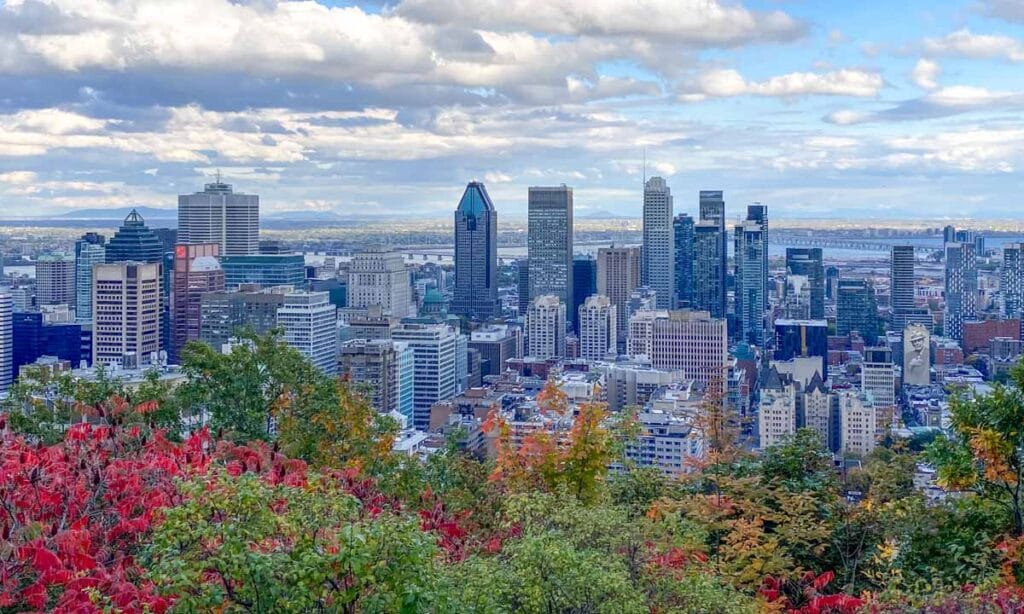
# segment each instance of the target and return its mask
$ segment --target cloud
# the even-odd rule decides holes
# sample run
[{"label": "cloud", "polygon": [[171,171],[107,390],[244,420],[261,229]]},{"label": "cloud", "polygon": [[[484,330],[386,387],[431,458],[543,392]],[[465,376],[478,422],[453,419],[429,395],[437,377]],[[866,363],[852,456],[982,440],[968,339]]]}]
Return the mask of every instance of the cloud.
[{"label": "cloud", "polygon": [[911,73],[911,78],[914,83],[923,89],[932,90],[938,87],[936,80],[941,71],[941,67],[935,62],[926,58],[922,58],[917,61]]},{"label": "cloud", "polygon": [[485,173],[484,178],[485,183],[490,184],[508,183],[514,179],[511,176],[505,173],[494,171]]},{"label": "cloud", "polygon": [[725,97],[749,95],[792,98],[816,95],[870,97],[877,95],[884,82],[879,74],[857,69],[844,69],[822,73],[799,72],[776,76],[760,82],[748,81],[737,71],[730,69],[719,69],[705,72],[698,77],[696,87],[697,91],[684,94],[683,101],[698,101],[708,97]]},{"label": "cloud", "polygon": [[1002,59],[1014,62],[1024,62],[1024,43],[1011,37],[999,35],[981,35],[975,34],[966,29],[960,29],[940,39],[930,38],[924,40],[924,48],[927,53],[937,55],[957,56],[978,59]]},{"label": "cloud", "polygon": [[861,123],[869,119],[870,114],[859,111],[846,109],[833,112],[825,116],[824,121],[834,124],[843,126]]},{"label": "cloud", "polygon": [[1024,23],[1024,4],[1017,0],[981,0],[980,7],[985,14],[1011,22]]},{"label": "cloud", "polygon": [[29,171],[11,171],[9,172],[0,173],[0,183],[17,184],[28,184],[36,181],[37,176],[35,172]]}]

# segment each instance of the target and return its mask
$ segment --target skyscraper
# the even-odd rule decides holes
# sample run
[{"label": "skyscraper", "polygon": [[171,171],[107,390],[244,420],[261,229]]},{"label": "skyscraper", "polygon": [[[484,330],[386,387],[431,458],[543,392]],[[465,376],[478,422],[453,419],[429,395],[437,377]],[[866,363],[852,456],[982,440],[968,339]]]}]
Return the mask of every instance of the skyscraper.
[{"label": "skyscraper", "polygon": [[674,253],[674,241],[672,221],[673,211],[673,200],[670,189],[662,177],[652,177],[645,182],[643,197],[643,235],[641,273],[642,282],[656,291],[657,307],[667,309],[672,308],[675,294]]},{"label": "skyscraper", "polygon": [[713,384],[722,386],[725,378],[728,358],[728,339],[725,319],[711,317],[708,312],[685,310],[676,311],[648,310],[638,312],[631,317],[628,344],[630,355],[646,355],[655,369],[682,370],[684,377],[705,385]]},{"label": "skyscraper", "polygon": [[531,303],[527,311],[525,324],[526,330],[527,356],[538,358],[564,357],[566,353],[566,310],[565,305],[556,295],[543,295],[535,298]]},{"label": "skyscraper", "polygon": [[[573,302],[572,309],[577,313],[587,298],[597,293],[597,262],[592,255],[576,255],[573,260]],[[579,335],[579,324],[577,320],[575,330]]]},{"label": "skyscraper", "polygon": [[498,295],[497,224],[497,213],[483,183],[473,181],[468,184],[455,212],[455,284],[451,312],[475,320],[485,320],[500,316],[501,310]]},{"label": "skyscraper", "polygon": [[75,307],[77,320],[84,323],[91,322],[92,318],[92,267],[96,264],[104,263],[106,259],[105,236],[92,232],[88,232],[75,242],[75,274],[76,294]]},{"label": "skyscraper", "polygon": [[172,362],[177,362],[182,348],[189,342],[200,339],[202,298],[204,293],[221,292],[225,289],[224,273],[217,259],[219,252],[219,245],[215,243],[180,245],[175,248],[171,321],[171,347],[167,349]]},{"label": "skyscraper", "polygon": [[392,339],[406,343],[412,348],[414,360],[413,391],[413,412],[415,429],[424,430],[429,429],[430,409],[434,403],[452,398],[459,390],[458,356],[461,336],[454,329],[444,324],[405,323],[392,332]]},{"label": "skyscraper", "polygon": [[702,190],[699,194],[699,216],[701,221],[705,221],[714,222],[718,227],[724,231],[725,227],[725,212],[724,193],[721,191],[712,191]]},{"label": "skyscraper", "polygon": [[890,274],[891,280],[891,307],[894,312],[902,312],[912,309],[916,306],[915,299],[915,262],[914,247],[910,245],[896,245],[891,248]]},{"label": "skyscraper", "polygon": [[633,247],[613,247],[607,248],[599,248],[597,260],[597,293],[607,297],[616,308],[617,329],[616,334],[617,340],[620,350],[625,347],[630,312],[628,305],[630,297],[635,289],[640,286],[640,249]]},{"label": "skyscraper", "polygon": [[200,339],[217,350],[236,334],[237,329],[248,329],[258,335],[264,335],[277,326],[277,311],[284,303],[284,296],[295,290],[290,285],[265,288],[254,286],[244,286],[237,291],[208,292],[201,295],[200,302]]},{"label": "skyscraper", "polygon": [[13,300],[10,294],[0,290],[0,392],[6,392],[12,384],[14,379],[13,364]]},{"label": "skyscraper", "polygon": [[681,308],[692,307],[694,295],[694,221],[692,217],[686,214],[680,214],[675,217],[673,222],[675,290],[677,305]]},{"label": "skyscraper", "polygon": [[373,306],[380,306],[385,314],[400,318],[409,316],[414,313],[414,304],[410,283],[410,276],[402,254],[377,245],[355,255],[349,269],[348,306],[352,308],[367,308]]},{"label": "skyscraper", "polygon": [[878,320],[877,305],[872,287],[866,279],[839,279],[837,287],[837,335],[847,335],[855,331],[859,333],[867,343],[872,345],[877,341],[878,331]]},{"label": "skyscraper", "polygon": [[786,251],[786,266],[788,273],[807,277],[810,285],[810,319],[824,319],[825,284],[825,274],[823,264],[822,248],[800,248],[788,247]]},{"label": "skyscraper", "polygon": [[1018,317],[1024,307],[1024,244],[1018,243],[1003,244],[1003,254],[1000,275],[999,285],[1003,303],[1003,315],[1008,318]]},{"label": "skyscraper", "polygon": [[529,295],[531,299],[541,296],[556,295],[564,305],[573,305],[573,193],[571,188],[563,185],[555,187],[530,187],[528,193],[528,233]]},{"label": "skyscraper", "polygon": [[58,254],[40,256],[35,262],[37,304],[42,305],[67,305],[74,306],[76,302],[75,259],[70,256]]},{"label": "skyscraper", "polygon": [[161,351],[161,263],[115,262],[95,265],[93,269],[93,365],[122,365],[126,356],[133,356],[139,365],[152,363],[152,355]]},{"label": "skyscraper", "polygon": [[775,360],[784,361],[797,357],[816,357],[821,359],[820,373],[823,378],[828,376],[826,361],[828,349],[827,341],[828,333],[828,324],[826,320],[806,320],[776,319],[775,324],[775,332],[776,340],[774,354]]},{"label": "skyscraper", "polygon": [[516,260],[517,301],[518,312],[520,316],[525,314],[530,302],[529,293],[529,266],[528,259],[524,258],[520,258]]},{"label": "skyscraper", "polygon": [[957,232],[954,226],[948,225],[943,228],[943,243],[949,243],[956,242],[956,236]]},{"label": "skyscraper", "polygon": [[946,243],[945,250],[945,306],[943,322],[943,335],[963,342],[963,323],[976,315],[978,276],[974,242]]},{"label": "skyscraper", "polygon": [[765,319],[767,286],[766,251],[767,244],[766,231],[767,221],[766,212],[763,206],[757,205],[748,208],[748,219],[735,227],[735,308],[739,325],[738,338],[759,347],[764,347],[765,339]]},{"label": "skyscraper", "polygon": [[725,251],[724,230],[718,226],[716,221],[699,221],[694,227],[693,288],[693,309],[708,311],[714,318],[724,318],[726,314],[725,269],[724,264],[726,255]]},{"label": "skyscraper", "polygon": [[337,347],[338,342],[337,327],[337,308],[330,302],[328,292],[295,292],[285,295],[283,304],[277,311],[278,324],[284,332],[284,341],[307,357],[314,366],[326,375],[335,375],[337,371]]},{"label": "skyscraper", "polygon": [[232,185],[220,182],[219,172],[217,181],[204,185],[204,191],[178,197],[178,228],[177,243],[182,244],[194,244],[217,243],[223,256],[259,254],[259,196],[233,192]]},{"label": "skyscraper", "polygon": [[610,354],[614,356],[617,352],[617,327],[616,306],[612,304],[608,297],[601,295],[594,295],[587,298],[585,302],[579,309],[578,319],[579,325],[579,336],[580,358],[588,360],[603,360]]},{"label": "skyscraper", "polygon": [[125,219],[119,230],[115,233],[106,246],[106,263],[113,263],[130,261],[150,263],[160,263],[164,252],[162,244],[158,237],[145,224],[144,218],[133,209]]},{"label": "skyscraper", "polygon": [[[341,344],[339,358],[339,373],[357,385],[365,385],[367,389],[368,399],[376,410],[382,413],[400,412],[412,423],[413,418],[411,402],[412,396],[412,377],[403,377],[405,371],[414,369],[413,351],[407,344],[386,339],[367,340],[363,339],[355,339]],[[403,401],[408,401],[408,406],[403,408]]]}]

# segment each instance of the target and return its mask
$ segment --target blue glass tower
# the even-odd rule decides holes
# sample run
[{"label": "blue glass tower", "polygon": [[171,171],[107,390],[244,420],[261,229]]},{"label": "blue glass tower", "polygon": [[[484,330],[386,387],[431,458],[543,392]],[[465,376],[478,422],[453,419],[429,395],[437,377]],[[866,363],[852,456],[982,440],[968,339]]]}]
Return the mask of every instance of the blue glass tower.
[{"label": "blue glass tower", "polygon": [[497,213],[483,183],[469,182],[455,212],[455,286],[451,312],[475,320],[485,320],[500,316],[501,311],[498,296],[497,251]]}]

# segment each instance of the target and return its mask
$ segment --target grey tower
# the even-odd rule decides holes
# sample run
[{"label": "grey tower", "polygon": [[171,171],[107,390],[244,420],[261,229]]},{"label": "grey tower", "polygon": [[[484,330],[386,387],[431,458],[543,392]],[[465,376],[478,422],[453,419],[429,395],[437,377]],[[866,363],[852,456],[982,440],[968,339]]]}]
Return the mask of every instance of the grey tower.
[{"label": "grey tower", "polygon": [[1018,243],[1010,243],[1003,246],[1003,255],[1000,276],[1000,290],[1003,301],[1003,313],[1006,318],[1018,317],[1024,305],[1024,244]]},{"label": "grey tower", "polygon": [[955,339],[962,342],[963,332],[963,323],[974,318],[976,314],[978,275],[974,242],[948,243],[945,247],[945,308],[943,322],[943,336]]},{"label": "grey tower", "polygon": [[661,309],[672,309],[675,290],[673,230],[672,226],[673,200],[670,189],[662,177],[652,177],[645,182],[643,198],[643,235],[641,268],[642,284],[650,287],[656,291],[657,307]]},{"label": "grey tower", "polygon": [[563,305],[573,305],[573,193],[571,188],[562,185],[554,187],[530,187],[528,193],[528,278],[530,298],[551,295],[559,297]]},{"label": "grey tower", "polygon": [[206,184],[204,191],[178,197],[178,244],[191,244],[214,243],[219,244],[221,256],[250,255],[259,253],[259,196],[233,192],[232,186],[221,182],[218,173],[217,182]]},{"label": "grey tower", "polygon": [[765,347],[765,320],[767,285],[767,230],[767,211],[763,205],[753,205],[748,208],[748,219],[735,227],[735,300],[736,314],[740,325],[739,338],[758,347]]},{"label": "grey tower", "polygon": [[891,248],[890,274],[891,292],[891,308],[894,313],[903,313],[915,308],[915,254],[914,247],[910,245],[896,245]]},{"label": "grey tower", "polygon": [[724,232],[712,221],[700,221],[694,227],[693,288],[693,310],[708,311],[713,318],[724,318],[726,314],[725,295],[725,249]]},{"label": "grey tower", "polygon": [[484,185],[478,182],[469,182],[455,212],[455,286],[451,308],[453,313],[475,320],[486,320],[500,315],[500,304],[498,299],[497,244],[497,213]]},{"label": "grey tower", "polygon": [[685,213],[675,216],[673,224],[676,298],[678,307],[685,308],[689,307],[693,304],[694,282],[694,219]]},{"label": "grey tower", "polygon": [[[726,297],[725,282],[727,275],[728,239],[725,222],[725,204],[723,191],[717,190],[712,191],[702,190],[699,194],[699,214],[701,223],[710,223],[717,230],[719,245],[713,257],[705,247],[704,253],[695,255],[695,292],[699,292],[714,304],[698,304],[696,308],[711,311],[714,317],[726,317]],[[703,271],[707,265],[717,267],[717,272],[713,275],[706,275],[702,278],[698,277],[696,271],[698,264]],[[706,289],[696,289],[701,280],[719,284]],[[695,230],[695,245],[698,232],[702,235],[702,239],[707,240],[708,229]],[[699,263],[699,258],[709,256],[716,258],[712,263]]]},{"label": "grey tower", "polygon": [[825,283],[825,274],[823,264],[823,254],[821,248],[791,248],[786,248],[786,266],[788,273],[807,277],[810,285],[810,319],[824,319]]}]

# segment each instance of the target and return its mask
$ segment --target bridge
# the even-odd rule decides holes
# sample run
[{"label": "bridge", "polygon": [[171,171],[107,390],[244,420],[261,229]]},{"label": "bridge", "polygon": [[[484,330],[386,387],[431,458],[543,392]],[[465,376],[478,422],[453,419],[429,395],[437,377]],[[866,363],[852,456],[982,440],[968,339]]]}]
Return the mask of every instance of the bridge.
[{"label": "bridge", "polygon": [[[889,241],[875,241],[863,239],[783,233],[773,233],[769,231],[769,243],[786,247],[814,247],[840,249],[847,249],[861,251],[874,251],[889,252],[892,246],[899,244],[898,240]],[[940,247],[920,246],[914,245],[915,252],[921,255],[929,255],[937,251],[942,251]]]}]

